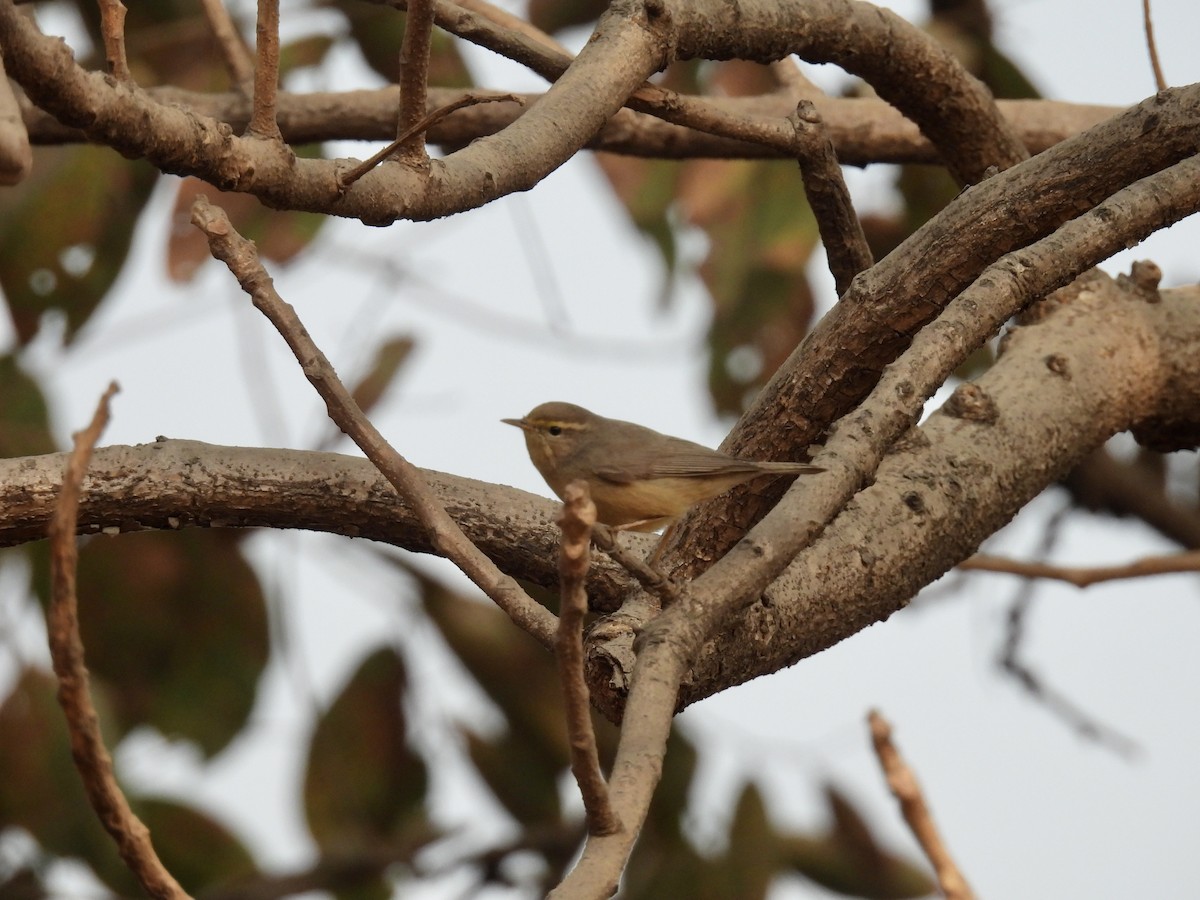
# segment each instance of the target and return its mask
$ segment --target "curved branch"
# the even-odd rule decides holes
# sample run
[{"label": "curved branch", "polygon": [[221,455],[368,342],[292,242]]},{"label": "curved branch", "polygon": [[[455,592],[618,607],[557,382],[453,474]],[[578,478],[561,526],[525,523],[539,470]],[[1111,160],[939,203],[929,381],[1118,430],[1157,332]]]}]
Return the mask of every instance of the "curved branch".
[{"label": "curved branch", "polygon": [[124,84],[111,84],[100,74],[81,70],[63,41],[42,35],[8,0],[0,0],[0,46],[14,76],[37,104],[61,120],[130,157],[143,157],[165,172],[195,175],[222,189],[252,193],[270,207],[330,213],[381,225],[400,218],[424,220],[475,208],[501,196],[531,188],[585,145],[644,79],[662,64],[662,43],[646,26],[638,5],[628,0],[614,4],[601,20],[592,41],[538,103],[501,132],[477,141],[426,168],[388,166],[374,171],[343,192],[338,188],[338,168],[345,162],[296,158],[287,146],[235,136],[228,125],[159,103],[146,93]]},{"label": "curved branch", "polygon": [[[994,261],[1053,232],[1057,227],[1101,203],[1126,186],[1193,156],[1200,145],[1200,84],[1159,94],[1101,124],[967,190],[884,259],[854,280],[850,290],[777,372],[721,447],[732,455],[770,459],[794,459],[820,438],[827,427],[860,402],[878,381],[883,369],[901,354],[915,335]],[[779,498],[768,488],[753,496],[741,488],[695,509],[677,530],[671,559],[693,561],[699,557],[694,548],[705,547],[704,559],[717,557]],[[1176,179],[1169,202],[1175,209],[1173,221],[1200,208],[1200,185]],[[1141,223],[1110,254],[1151,234]]]},{"label": "curved branch", "polygon": [[945,49],[924,32],[890,11],[859,0],[773,0],[769,3],[728,3],[721,0],[683,0],[669,4],[674,51],[679,58],[727,59],[736,58],[766,63],[794,54],[810,62],[833,63],[869,82],[879,95],[913,120],[938,148],[945,166],[963,183],[979,182],[990,167],[1004,170],[1026,158],[1025,148],[997,111],[991,93]]},{"label": "curved branch", "polygon": [[[897,446],[879,468],[875,479],[804,554],[723,634],[720,646],[697,662],[681,700],[683,704],[799,661],[898,611],[918,591],[974,552],[978,545],[1086,453],[1112,435],[1166,410],[1200,421],[1200,365],[1191,342],[1200,341],[1200,288],[1166,291],[1162,303],[1151,303],[1106,278],[1095,278],[1037,324],[1014,331],[999,362],[966,394],[961,393]],[[1188,392],[1176,389],[1185,380],[1193,386]]]}]

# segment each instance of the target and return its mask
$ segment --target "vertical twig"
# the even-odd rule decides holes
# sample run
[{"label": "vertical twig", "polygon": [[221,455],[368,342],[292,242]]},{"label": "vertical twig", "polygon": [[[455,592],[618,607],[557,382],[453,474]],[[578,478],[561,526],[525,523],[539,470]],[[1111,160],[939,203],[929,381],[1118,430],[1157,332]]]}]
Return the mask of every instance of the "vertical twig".
[{"label": "vertical twig", "polygon": [[844,295],[855,275],[873,265],[873,258],[860,222],[856,214],[837,159],[832,142],[813,103],[806,99],[798,102],[796,110],[788,119],[795,131],[795,148],[807,198],[815,216],[826,251],[829,268],[835,279],[837,295]]},{"label": "vertical twig", "polygon": [[914,773],[900,755],[892,740],[892,727],[878,711],[872,710],[868,717],[874,749],[891,791],[900,804],[902,814],[935,871],[942,892],[948,900],[973,900],[974,894],[943,843],[922,794]]},{"label": "vertical twig", "polygon": [[76,533],[81,486],[93,448],[109,418],[109,401],[119,388],[113,381],[102,396],[89,427],[76,434],[50,527],[52,593],[48,617],[48,637],[54,670],[59,680],[58,699],[66,718],[74,762],[81,775],[88,799],[105,829],[114,839],[120,856],[150,897],[174,900],[188,896],[158,859],[145,826],[133,813],[114,776],[112,762],[101,737],[97,713],[91,699],[78,619],[76,585],[78,555]]},{"label": "vertical twig", "polygon": [[411,507],[426,530],[437,552],[449,559],[518,625],[549,649],[554,646],[556,618],[524,592],[513,578],[506,575],[467,537],[442,506],[417,469],[398,453],[369,421],[296,315],[295,310],[278,295],[252,244],[234,229],[225,212],[200,196],[192,206],[192,222],[206,235],[212,255],[226,264],[255,304],[284,338],[306,376],[326,404],[330,418],[350,437]]},{"label": "vertical twig", "polygon": [[1167,89],[1168,85],[1161,67],[1154,36],[1150,5],[1150,0],[1143,0],[1142,6],[1146,39],[1149,55],[1157,90],[1161,92]]},{"label": "vertical twig", "polygon": [[252,117],[247,133],[263,138],[283,140],[277,124],[276,106],[279,72],[279,0],[259,0],[256,27],[256,59],[254,75],[254,91]]},{"label": "vertical twig", "polygon": [[244,89],[250,89],[254,82],[255,64],[247,46],[222,0],[201,0],[206,18],[217,42],[227,70],[235,86]]},{"label": "vertical twig", "polygon": [[[405,31],[400,54],[400,104],[396,134],[400,135],[410,131],[426,116],[427,83],[434,16],[434,0],[409,0],[407,9]],[[400,142],[396,158],[408,165],[425,165],[428,161],[423,130],[414,132]]]},{"label": "vertical twig", "polygon": [[131,75],[126,55],[124,26],[127,9],[120,0],[99,0],[102,36],[110,74],[119,81],[131,81]]},{"label": "vertical twig", "polygon": [[563,690],[572,770],[583,797],[589,833],[595,835],[613,835],[622,828],[613,808],[599,763],[596,741],[590,714],[590,697],[585,677],[582,635],[587,606],[585,583],[590,563],[590,544],[597,511],[584,481],[575,481],[566,486],[563,495],[563,511],[558,523],[562,530],[559,564],[561,599],[555,647]]}]

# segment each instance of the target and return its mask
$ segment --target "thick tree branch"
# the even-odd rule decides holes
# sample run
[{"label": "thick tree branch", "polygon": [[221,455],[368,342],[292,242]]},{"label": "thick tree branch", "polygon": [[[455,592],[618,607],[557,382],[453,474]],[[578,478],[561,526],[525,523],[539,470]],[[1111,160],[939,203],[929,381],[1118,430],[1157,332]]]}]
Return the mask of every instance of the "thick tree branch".
[{"label": "thick tree branch", "polygon": [[[431,171],[377,171],[345,193],[337,192],[335,161],[296,159],[272,142],[247,142],[224,132],[220,124],[156,103],[148,93],[107,82],[76,67],[67,47],[41,35],[16,10],[11,0],[0,2],[0,39],[16,76],[34,100],[67,124],[83,128],[91,139],[110,145],[129,156],[145,157],[164,171],[195,175],[223,189],[252,192],[270,206],[326,212],[383,224],[399,218],[426,219],[472,208],[497,197],[533,186],[590,140],[652,72],[664,65],[668,46],[685,55],[704,52],[720,59],[739,54],[769,33],[782,32],[748,58],[779,58],[797,50],[811,58],[837,62],[873,81],[890,102],[914,119],[933,139],[952,170],[965,180],[976,180],[988,166],[1006,167],[1025,153],[982,88],[927,36],[896,17],[877,17],[869,5],[845,0],[786,4],[795,20],[784,30],[774,12],[745,4],[722,45],[705,31],[712,17],[726,18],[720,3],[682,4],[668,16],[664,7],[623,0],[614,4],[598,23],[594,37],[537,105],[501,133],[434,162]],[[820,25],[851,15],[866,47],[841,40],[841,26],[824,38]],[[653,104],[656,114],[686,113],[693,105],[686,97]],[[535,53],[552,53],[545,46],[519,35]],[[872,62],[867,51],[878,46],[888,50]],[[932,72],[943,81],[925,84]]]},{"label": "thick tree branch", "polygon": [[[356,457],[312,451],[227,447],[194,441],[164,439],[152,444],[98,448],[84,482],[77,529],[83,534],[191,527],[245,527],[296,528],[371,539],[423,553],[436,552],[416,513],[369,461]],[[558,585],[554,560],[558,536],[553,524],[557,503],[523,491],[423,469],[420,474],[462,529],[500,568],[547,587]],[[65,457],[64,453],[0,460],[0,548],[43,539],[52,512]],[[588,588],[594,608],[611,609],[635,584],[620,566],[601,557],[590,566]],[[628,534],[622,537],[644,555],[650,549],[652,536]]]},{"label": "thick tree branch", "polygon": [[[951,403],[899,444],[878,469],[875,479],[765,593],[764,603],[752,605],[698,661],[682,699],[685,704],[719,689],[780,669],[833,644],[903,608],[916,592],[974,552],[976,547],[1092,447],[1165,407],[1193,417],[1200,415],[1200,362],[1184,342],[1200,340],[1200,289],[1165,291],[1162,304],[1147,303],[1105,279],[1096,279],[1039,324],[1018,329],[1007,342],[1005,354],[976,385],[974,403]],[[1194,388],[1182,393],[1174,386],[1189,379]]]},{"label": "thick tree branch", "polygon": [[[872,163],[937,163],[937,151],[913,123],[885,101],[861,98],[816,97],[812,101],[823,121],[842,165],[863,166]],[[292,144],[339,140],[385,141],[395,138],[399,89],[395,86],[382,89],[278,95],[277,119],[285,140]],[[792,152],[771,144],[732,140],[678,126],[626,108],[613,116],[587,145],[591,149],[624,154],[669,158],[792,158]],[[1042,100],[998,100],[997,107],[1032,155],[1036,154],[1121,112],[1121,108]],[[516,105],[462,111],[428,128],[428,142],[455,149],[509,126],[524,110]],[[151,87],[145,93],[160,103],[176,105],[229,124],[235,132],[244,130],[250,121],[250,101],[237,93],[203,93],[172,87]],[[704,102],[739,117],[783,118],[795,109],[792,101],[777,94],[757,97],[710,97]],[[33,144],[53,144],[87,141],[84,132],[64,125],[45,112],[27,103],[22,112]],[[431,112],[462,99],[463,90],[430,87],[427,110]],[[527,107],[540,98],[540,94],[519,95]]]},{"label": "thick tree branch", "polygon": [[[1099,205],[1127,185],[1193,156],[1200,145],[1200,85],[1161,93],[1102,124],[964,192],[891,254],[855,280],[853,286],[774,376],[721,447],[732,455],[772,459],[796,458],[821,437],[827,427],[857,405],[876,384],[883,369],[905,349],[916,334],[993,261],[1050,234],[1062,224]],[[683,520],[666,559],[685,562],[693,571],[702,546],[707,560],[719,555],[777,500],[779,491],[768,486],[755,496],[740,488],[699,507]],[[1200,183],[1175,177],[1171,189],[1180,193],[1170,199],[1171,222],[1200,208]],[[1142,238],[1163,225],[1153,214],[1104,255],[1087,254],[1096,262]],[[1107,231],[1108,206],[1099,206],[1098,217]],[[1106,161],[1102,167],[1089,162],[1099,157]]]}]

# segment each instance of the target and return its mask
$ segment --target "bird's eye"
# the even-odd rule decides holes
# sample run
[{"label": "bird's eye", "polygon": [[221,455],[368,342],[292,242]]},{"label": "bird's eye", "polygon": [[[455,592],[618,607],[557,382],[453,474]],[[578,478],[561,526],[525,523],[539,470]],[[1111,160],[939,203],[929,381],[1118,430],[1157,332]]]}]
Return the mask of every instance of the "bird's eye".
[{"label": "bird's eye", "polygon": [[548,433],[552,436],[560,436],[563,432],[563,428],[558,425],[550,425],[547,429]]}]

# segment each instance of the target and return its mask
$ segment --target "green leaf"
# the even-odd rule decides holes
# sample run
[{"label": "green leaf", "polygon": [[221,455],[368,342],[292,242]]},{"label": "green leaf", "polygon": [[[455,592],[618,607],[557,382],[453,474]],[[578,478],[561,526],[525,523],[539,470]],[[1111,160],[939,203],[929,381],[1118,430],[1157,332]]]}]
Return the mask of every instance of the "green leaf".
[{"label": "green leaf", "polygon": [[[238,838],[221,823],[207,814],[176,801],[162,798],[140,798],[133,804],[135,811],[150,831],[157,851],[163,864],[188,892],[194,895],[211,888],[226,884],[232,884],[256,874],[258,870],[250,853]],[[131,881],[129,894],[136,894],[136,887]]]},{"label": "green leaf", "polygon": [[97,536],[82,547],[79,564],[79,600],[81,629],[90,669],[111,688],[117,723],[122,731],[146,722],[167,735],[191,739],[209,757],[223,748],[243,727],[254,703],[258,682],[268,658],[267,610],[258,578],[240,553],[239,536],[227,531],[191,529],[176,533],[136,533],[117,537]]},{"label": "green leaf", "polygon": [[375,405],[392,383],[401,368],[411,355],[416,341],[410,336],[405,335],[392,338],[380,345],[365,375],[352,390],[353,398],[364,412],[369,412]]},{"label": "green leaf", "polygon": [[[80,775],[73,764],[64,716],[55,698],[57,682],[51,673],[27,667],[0,708],[0,823],[25,828],[46,852],[59,856],[84,858],[98,870],[120,864],[111,840],[88,805]],[[104,690],[93,684],[93,698],[102,724],[107,720]]]},{"label": "green leaf", "polygon": [[[329,217],[309,212],[270,210],[251,194],[221,191],[198,178],[185,178],[179,184],[173,216],[175,220],[186,220],[197,196],[203,195],[226,211],[233,225],[241,234],[254,242],[261,257],[279,263],[289,262],[310,245]],[[168,275],[173,281],[186,282],[192,279],[201,266],[211,260],[207,239],[197,228],[171,230],[167,246],[166,263]]]},{"label": "green leaf", "polygon": [[710,391],[718,411],[741,413],[745,398],[763,384],[807,334],[814,304],[805,269],[820,238],[815,219],[805,198],[800,175],[794,163],[774,161],[700,161],[688,162],[681,180],[679,197],[687,220],[706,231],[710,242],[709,254],[699,269],[716,307],[710,329]]},{"label": "green leaf", "polygon": [[35,148],[33,175],[21,184],[0,192],[0,282],[20,344],[31,342],[38,330],[43,313],[60,309],[65,315],[69,341],[99,305],[125,264],[135,225],[159,173],[145,162],[126,160],[108,148],[77,145]]},{"label": "green leaf", "polygon": [[[406,15],[386,6],[366,4],[358,0],[331,0],[329,5],[341,11],[348,21],[352,37],[359,47],[367,63],[388,82],[399,82],[399,56],[405,30]],[[435,28],[432,34],[428,81],[431,85],[466,88],[473,85],[473,80],[457,48],[456,41],[447,33]]]},{"label": "green leaf", "polygon": [[542,827],[562,824],[558,779],[564,767],[550,764],[531,742],[511,732],[495,739],[487,739],[465,732],[469,753],[477,770],[496,798],[518,822],[527,827]]},{"label": "green leaf", "polygon": [[829,786],[825,792],[834,823],[827,833],[817,836],[791,835],[780,839],[781,853],[794,870],[827,889],[844,895],[882,900],[907,900],[932,894],[937,886],[921,866],[890,853],[880,845],[864,819],[843,794]]},{"label": "green leaf", "polygon": [[424,813],[428,777],[424,761],[407,745],[407,727],[402,705],[407,683],[403,662],[393,649],[382,647],[365,660],[317,724],[310,748],[304,787],[305,812],[311,832],[324,851],[343,852],[381,847],[416,848],[432,834]]},{"label": "green leaf", "polygon": [[14,355],[0,356],[0,457],[16,457],[49,453],[56,449],[50,431],[47,405],[38,383],[20,368]]}]

